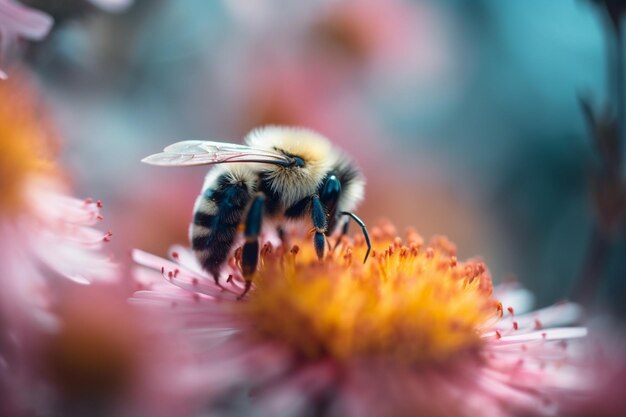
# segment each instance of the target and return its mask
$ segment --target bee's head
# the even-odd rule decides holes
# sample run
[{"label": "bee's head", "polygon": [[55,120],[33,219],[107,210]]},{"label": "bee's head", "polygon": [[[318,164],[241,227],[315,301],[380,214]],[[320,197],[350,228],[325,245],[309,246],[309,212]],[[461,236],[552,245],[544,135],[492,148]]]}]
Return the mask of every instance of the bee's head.
[{"label": "bee's head", "polygon": [[249,146],[283,154],[291,158],[292,163],[286,166],[272,165],[267,165],[263,167],[273,181],[273,185],[276,191],[288,195],[286,203],[293,199],[301,198],[316,191],[317,187],[331,167],[336,157],[336,152],[329,141],[323,136],[308,129],[292,127],[270,126],[256,129],[249,133],[245,140]]}]

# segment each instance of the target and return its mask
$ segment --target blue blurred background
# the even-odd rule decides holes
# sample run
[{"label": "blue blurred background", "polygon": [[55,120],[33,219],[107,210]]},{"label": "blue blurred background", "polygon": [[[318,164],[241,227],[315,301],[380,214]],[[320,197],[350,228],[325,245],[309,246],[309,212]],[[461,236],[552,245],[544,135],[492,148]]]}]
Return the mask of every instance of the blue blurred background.
[{"label": "blue blurred background", "polygon": [[[594,221],[588,176],[596,158],[577,98],[584,95],[600,108],[607,96],[605,20],[599,10],[584,0],[468,1],[373,0],[304,2],[229,0],[142,0],[120,14],[92,13],[76,16],[58,15],[54,32],[42,43],[29,45],[28,60],[37,75],[65,140],[63,160],[73,176],[77,195],[101,198],[105,204],[104,213],[120,257],[134,246],[163,254],[171,243],[184,242],[193,202],[206,169],[161,169],[139,164],[140,159],[173,141],[196,138],[239,142],[252,127],[268,123],[304,125],[322,132],[351,154],[363,169],[368,180],[366,200],[357,212],[370,224],[385,216],[401,229],[412,224],[424,235],[446,234],[458,245],[460,258],[478,255],[486,260],[497,282],[514,277],[532,288],[542,305],[569,296],[581,274]],[[623,299],[626,256],[625,239],[615,238],[605,267],[595,272],[604,278],[602,299],[619,306]]]}]

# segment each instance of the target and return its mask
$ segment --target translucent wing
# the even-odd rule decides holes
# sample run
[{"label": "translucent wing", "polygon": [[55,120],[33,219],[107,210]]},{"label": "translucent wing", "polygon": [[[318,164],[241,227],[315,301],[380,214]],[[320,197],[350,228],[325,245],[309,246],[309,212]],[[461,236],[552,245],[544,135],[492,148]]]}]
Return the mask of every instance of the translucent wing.
[{"label": "translucent wing", "polygon": [[190,140],[175,143],[166,147],[163,152],[148,156],[141,161],[152,165],[167,166],[193,166],[240,162],[263,163],[282,165],[288,165],[292,163],[291,158],[282,154],[265,150],[253,148],[243,145],[219,142],[194,140]]}]

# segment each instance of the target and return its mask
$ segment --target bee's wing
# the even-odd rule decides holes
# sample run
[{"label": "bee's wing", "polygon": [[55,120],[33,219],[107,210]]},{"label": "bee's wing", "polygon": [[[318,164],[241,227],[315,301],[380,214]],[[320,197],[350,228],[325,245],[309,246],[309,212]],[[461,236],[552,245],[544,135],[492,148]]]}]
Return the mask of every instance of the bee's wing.
[{"label": "bee's wing", "polygon": [[292,162],[290,158],[282,154],[265,150],[253,148],[243,145],[219,142],[194,140],[190,140],[175,143],[166,147],[163,152],[148,156],[141,161],[152,165],[169,166],[188,166],[207,165],[224,163],[245,162],[266,163],[280,165],[288,165]]}]

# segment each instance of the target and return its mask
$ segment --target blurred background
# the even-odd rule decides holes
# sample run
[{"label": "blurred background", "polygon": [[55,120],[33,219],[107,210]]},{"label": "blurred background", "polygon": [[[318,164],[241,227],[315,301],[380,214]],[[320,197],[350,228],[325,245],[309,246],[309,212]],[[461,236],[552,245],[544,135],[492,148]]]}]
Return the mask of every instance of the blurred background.
[{"label": "blurred background", "polygon": [[181,139],[209,139],[239,142],[251,128],[268,123],[302,125],[323,133],[357,160],[368,180],[366,200],[356,213],[370,224],[387,217],[401,229],[412,224],[425,236],[444,234],[457,243],[460,257],[482,256],[498,282],[515,277],[536,293],[542,306],[571,295],[583,275],[602,281],[599,300],[618,309],[625,297],[626,249],[622,224],[604,248],[602,266],[589,261],[590,245],[597,221],[590,184],[597,157],[578,98],[585,97],[599,109],[612,93],[607,75],[608,21],[602,10],[583,0],[540,1],[362,0],[304,2],[231,0],[138,0],[122,13],[106,13],[71,1],[27,2],[54,15],[56,27],[44,41],[29,44],[24,56],[36,76],[64,140],[63,161],[73,179],[76,195],[102,199],[107,226],[113,233],[112,249],[123,258],[133,246],[164,255],[171,243],[185,243],[193,203],[202,183],[206,168],[162,169],[140,164],[139,159]]}]

